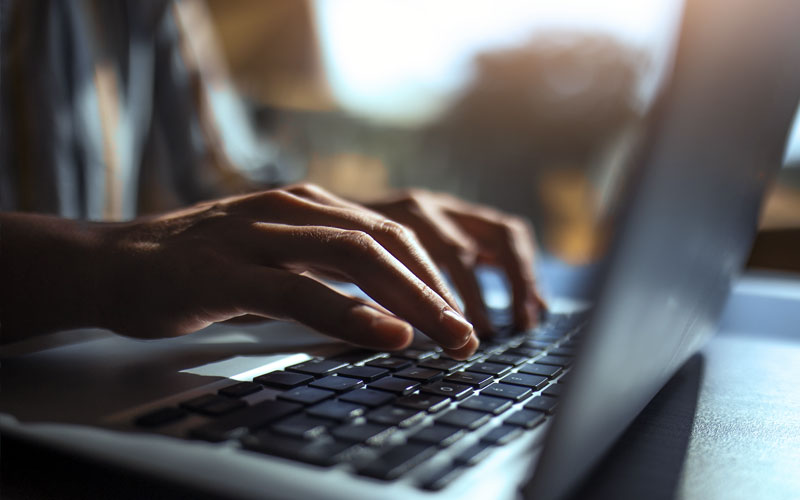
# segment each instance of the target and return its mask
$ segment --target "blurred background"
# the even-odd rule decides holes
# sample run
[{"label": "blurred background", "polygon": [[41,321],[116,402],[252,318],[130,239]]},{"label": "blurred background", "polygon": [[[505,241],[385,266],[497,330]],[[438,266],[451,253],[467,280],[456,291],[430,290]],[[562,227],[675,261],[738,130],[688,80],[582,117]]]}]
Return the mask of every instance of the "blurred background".
[{"label": "blurred background", "polygon": [[[557,2],[504,1],[501,8],[490,2],[462,0],[419,1],[359,0],[193,0],[181,3],[179,21],[192,29],[192,46],[208,72],[228,75],[245,104],[210,84],[212,103],[219,115],[235,111],[249,115],[257,124],[258,156],[249,157],[246,148],[236,149],[247,131],[221,127],[225,147],[254,180],[271,178],[279,170],[284,181],[307,180],[353,200],[368,201],[394,190],[414,186],[442,190],[526,216],[534,222],[540,247],[570,264],[587,264],[601,253],[607,237],[606,216],[613,211],[626,163],[640,138],[646,115],[669,73],[681,6],[676,0],[594,2],[590,0],[569,0]],[[800,124],[796,121],[783,170],[768,197],[761,222],[762,234],[750,265],[800,270],[797,240],[785,239],[785,230],[800,228],[800,167],[800,143]],[[200,17],[208,21],[206,30],[198,29]]]}]

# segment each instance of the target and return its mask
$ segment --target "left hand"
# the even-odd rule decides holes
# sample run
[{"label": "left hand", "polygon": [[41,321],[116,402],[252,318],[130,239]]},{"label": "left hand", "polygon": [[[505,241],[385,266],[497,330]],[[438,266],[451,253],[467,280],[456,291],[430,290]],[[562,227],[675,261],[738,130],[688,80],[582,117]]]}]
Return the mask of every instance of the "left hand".
[{"label": "left hand", "polygon": [[466,315],[480,334],[493,333],[493,327],[489,319],[479,284],[474,273],[476,264],[488,264],[502,269],[509,281],[513,297],[513,321],[516,329],[527,330],[537,323],[540,312],[546,309],[545,303],[537,291],[533,272],[534,248],[533,234],[528,223],[523,218],[503,213],[490,207],[469,203],[450,195],[415,189],[407,192],[392,200],[370,204],[368,207],[413,230],[433,259],[448,272],[465,305]]}]

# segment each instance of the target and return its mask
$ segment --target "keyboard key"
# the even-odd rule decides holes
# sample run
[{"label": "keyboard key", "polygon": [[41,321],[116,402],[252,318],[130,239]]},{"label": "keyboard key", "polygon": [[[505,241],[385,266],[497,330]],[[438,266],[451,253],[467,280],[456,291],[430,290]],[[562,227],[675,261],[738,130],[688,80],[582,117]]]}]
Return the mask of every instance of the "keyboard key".
[{"label": "keyboard key", "polygon": [[471,372],[474,372],[487,374],[495,376],[500,376],[512,371],[510,366],[493,363],[483,362],[485,363],[478,363],[474,364],[467,369]]},{"label": "keyboard key", "polygon": [[310,387],[338,392],[343,392],[363,387],[364,383],[360,380],[351,378],[335,376],[325,376],[327,377],[320,378],[309,384]]},{"label": "keyboard key", "polygon": [[543,365],[534,363],[530,363],[522,366],[519,370],[519,372],[529,374],[543,376],[553,379],[564,370],[559,366],[555,366]]},{"label": "keyboard key", "polygon": [[139,417],[135,420],[135,424],[144,427],[156,427],[179,420],[187,416],[189,414],[186,410],[174,407],[165,407],[147,413]]},{"label": "keyboard key", "polygon": [[198,412],[202,411],[203,407],[218,401],[222,399],[226,399],[213,394],[205,394],[180,403],[180,407],[191,411]]},{"label": "keyboard key", "polygon": [[202,414],[212,416],[218,416],[228,413],[246,406],[246,402],[236,399],[232,399],[212,394],[203,395],[181,403],[180,407]]},{"label": "keyboard key", "polygon": [[481,441],[487,443],[497,446],[508,444],[522,434],[522,430],[518,426],[506,425],[501,425],[491,430],[481,438]]},{"label": "keyboard key", "polygon": [[368,362],[366,365],[369,366],[388,369],[388,370],[395,371],[407,368],[412,366],[412,362],[408,360],[400,358],[392,357],[388,357],[384,358],[379,358]]},{"label": "keyboard key", "polygon": [[435,413],[447,407],[450,402],[450,398],[428,394],[414,394],[397,399],[394,404],[406,408],[427,411],[431,413]]},{"label": "keyboard key", "polygon": [[283,401],[268,400],[237,411],[191,430],[190,436],[210,441],[223,441],[235,436],[241,431],[258,429],[289,415],[300,411],[303,407],[301,405]]},{"label": "keyboard key", "polygon": [[335,428],[330,432],[335,438],[351,442],[360,443],[365,443],[372,446],[382,446],[390,436],[396,431],[397,427],[368,423],[364,423],[359,425],[349,424]]},{"label": "keyboard key", "polygon": [[533,335],[533,342],[537,342],[536,341],[552,345],[561,340],[565,332],[557,331],[545,331],[541,332],[535,332]]},{"label": "keyboard key", "polygon": [[367,419],[373,422],[386,425],[396,425],[402,427],[409,427],[417,423],[424,418],[426,412],[406,408],[402,408],[394,406],[387,406],[377,409],[367,414]]},{"label": "keyboard key", "polygon": [[482,357],[486,354],[483,348],[482,349],[483,345],[481,344],[474,354],[465,360],[456,360],[444,354],[440,354],[440,357],[443,359],[458,361],[464,362],[465,363],[474,361]]},{"label": "keyboard key", "polygon": [[435,356],[436,352],[432,350],[410,348],[393,354],[396,355],[395,356],[416,361],[421,361],[428,358]]},{"label": "keyboard key", "polygon": [[467,448],[457,455],[453,460],[457,463],[466,466],[472,466],[477,464],[489,455],[492,450],[491,445],[487,443],[481,443],[479,442]]},{"label": "keyboard key", "polygon": [[251,382],[241,382],[236,384],[229,386],[219,390],[218,393],[225,396],[237,398],[243,397],[262,390],[262,386],[259,384]]},{"label": "keyboard key", "polygon": [[369,384],[368,388],[381,390],[398,394],[403,395],[409,394],[418,388],[420,384],[417,382],[410,380],[391,377],[385,377]]},{"label": "keyboard key", "polygon": [[528,387],[533,389],[538,390],[545,386],[549,381],[546,377],[521,373],[512,373],[499,380],[504,383]]},{"label": "keyboard key", "polygon": [[442,425],[434,424],[434,425],[425,427],[409,437],[409,440],[421,442],[443,447],[449,446],[466,435],[466,430],[446,425]]},{"label": "keyboard key", "polygon": [[346,363],[334,360],[316,359],[293,365],[286,368],[286,371],[303,373],[319,377],[330,374],[349,365]]},{"label": "keyboard key", "polygon": [[574,348],[564,347],[558,347],[556,348],[552,348],[548,350],[548,354],[553,355],[560,356],[573,357],[576,355],[576,351]]},{"label": "keyboard key", "polygon": [[555,397],[560,397],[563,393],[565,385],[564,384],[556,383],[557,384],[552,384],[544,390],[542,394],[546,396]]},{"label": "keyboard key", "polygon": [[448,372],[455,370],[461,367],[466,363],[458,361],[452,359],[438,358],[435,359],[427,359],[419,363],[418,362],[418,366]]},{"label": "keyboard key", "polygon": [[564,341],[559,344],[559,348],[577,349],[578,345],[579,347],[580,342],[579,340],[575,338],[571,338],[570,340]]},{"label": "keyboard key", "polygon": [[246,407],[248,405],[243,401],[238,399],[224,398],[224,397],[219,400],[205,406],[198,412],[210,416],[219,416],[227,414],[239,409]]},{"label": "keyboard key", "polygon": [[308,405],[315,404],[335,396],[336,392],[306,387],[300,387],[278,394],[277,398],[288,401]]},{"label": "keyboard key", "polygon": [[561,356],[547,355],[540,358],[535,361],[536,364],[549,365],[564,367],[568,366],[573,362],[572,358]]},{"label": "keyboard key", "polygon": [[314,377],[309,375],[297,373],[293,373],[281,371],[276,371],[255,378],[253,382],[283,390],[287,390],[302,385],[306,384],[314,379]]},{"label": "keyboard key", "polygon": [[329,420],[300,414],[286,418],[277,422],[271,426],[272,431],[282,434],[308,440],[316,438],[325,433],[327,428],[335,424]]},{"label": "keyboard key", "polygon": [[366,366],[353,366],[337,371],[338,376],[354,378],[367,382],[371,382],[389,374],[389,370],[381,368]]},{"label": "keyboard key", "polygon": [[552,415],[554,411],[557,406],[558,402],[556,398],[545,396],[537,396],[529,401],[525,406],[525,408],[533,410],[541,411]]},{"label": "keyboard key", "polygon": [[439,491],[446,487],[463,474],[465,470],[464,468],[457,465],[450,464],[442,468],[435,469],[423,477],[419,485],[424,489],[431,491]]},{"label": "keyboard key", "polygon": [[509,354],[513,354],[517,355],[524,356],[530,359],[544,352],[542,349],[533,348],[531,347],[517,347],[506,352]]},{"label": "keyboard key", "polygon": [[477,388],[481,388],[489,385],[492,381],[492,377],[488,375],[470,372],[456,372],[449,375],[445,378],[445,381],[450,382],[467,385]]},{"label": "keyboard key", "polygon": [[364,414],[367,408],[355,404],[346,402],[329,400],[310,407],[305,411],[310,415],[321,418],[327,418],[339,421],[345,421],[355,418]]},{"label": "keyboard key", "polygon": [[459,400],[463,399],[472,393],[473,389],[468,386],[460,384],[445,382],[435,382],[431,384],[424,385],[420,388],[420,392],[423,393],[439,395],[452,398],[454,400]]},{"label": "keyboard key", "polygon": [[354,390],[339,397],[339,400],[369,407],[377,407],[388,403],[394,400],[396,396],[385,392],[366,389],[361,389],[359,390]]},{"label": "keyboard key", "polygon": [[462,409],[455,409],[444,414],[437,419],[437,423],[447,425],[474,430],[488,422],[491,417],[489,414],[477,411]]},{"label": "keyboard key", "polygon": [[492,356],[487,359],[487,362],[515,366],[516,366],[521,364],[529,360],[524,356],[517,355],[511,354],[498,354]]},{"label": "keyboard key", "polygon": [[478,395],[479,396],[474,396],[460,403],[459,408],[491,413],[495,415],[499,415],[509,409],[513,403],[507,399]]},{"label": "keyboard key", "polygon": [[506,345],[508,339],[494,339],[491,338],[482,340],[478,348],[478,351],[485,353],[493,352],[492,353],[502,350]]},{"label": "keyboard key", "polygon": [[529,429],[534,427],[540,424],[544,421],[545,417],[544,413],[537,411],[524,409],[511,414],[508,418],[506,418],[503,424],[523,427]]},{"label": "keyboard key", "polygon": [[521,401],[532,395],[533,391],[527,387],[500,383],[496,383],[484,389],[481,393],[481,395],[499,397],[513,400],[514,401]]},{"label": "keyboard key", "polygon": [[336,355],[328,357],[328,359],[352,364],[359,363],[375,357],[379,354],[379,352],[366,349],[353,349]]},{"label": "keyboard key", "polygon": [[380,479],[389,480],[397,478],[429,458],[436,452],[436,448],[422,443],[411,443],[392,448],[377,459],[367,464],[358,471],[361,474]]},{"label": "keyboard key", "polygon": [[246,435],[241,440],[242,444],[246,449],[321,466],[331,466],[338,462],[343,453],[354,445],[349,442],[317,439],[310,441],[306,441],[295,438],[271,433],[263,432],[256,435]]},{"label": "keyboard key", "polygon": [[412,367],[397,372],[393,375],[396,377],[411,379],[423,383],[427,383],[436,381],[442,379],[443,375],[443,371],[426,368]]},{"label": "keyboard key", "polygon": [[526,347],[538,350],[544,350],[548,348],[553,344],[549,341],[535,340],[529,340],[522,344]]}]

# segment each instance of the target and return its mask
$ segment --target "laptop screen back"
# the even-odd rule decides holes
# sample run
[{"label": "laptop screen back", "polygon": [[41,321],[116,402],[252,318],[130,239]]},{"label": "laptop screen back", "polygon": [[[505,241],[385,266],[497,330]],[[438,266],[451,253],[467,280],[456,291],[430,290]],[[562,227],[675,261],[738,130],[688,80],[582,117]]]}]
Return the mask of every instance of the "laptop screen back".
[{"label": "laptop screen back", "polygon": [[553,498],[563,495],[595,463],[670,377],[711,335],[732,282],[742,266],[752,243],[764,189],[780,165],[787,134],[800,97],[800,4],[792,0],[753,2],[746,0],[689,0],[686,4],[672,78],[654,112],[648,136],[635,165],[628,196],[606,272],[596,295],[596,304],[577,365],[531,482],[523,488],[528,498]]}]

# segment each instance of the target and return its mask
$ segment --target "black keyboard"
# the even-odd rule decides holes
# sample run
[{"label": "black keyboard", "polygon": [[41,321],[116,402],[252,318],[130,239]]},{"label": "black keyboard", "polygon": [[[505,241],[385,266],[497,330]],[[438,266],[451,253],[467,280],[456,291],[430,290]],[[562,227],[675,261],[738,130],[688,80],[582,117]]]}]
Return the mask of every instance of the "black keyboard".
[{"label": "black keyboard", "polygon": [[[433,343],[417,343],[405,351],[390,353],[356,350],[325,359],[314,359],[255,377],[252,381],[233,383],[215,392],[188,399],[176,406],[158,408],[136,419],[135,425],[159,431],[194,415],[206,417],[202,424],[190,428],[186,437],[218,442],[235,440],[246,450],[324,467],[342,465],[356,474],[384,480],[399,478],[429,458],[471,435],[471,443],[416,481],[419,487],[431,490],[442,489],[467,468],[478,463],[497,447],[505,446],[542,425],[557,409],[565,375],[569,372],[585,321],[585,313],[552,316],[531,332],[514,334],[483,342],[477,353],[465,362],[448,358]],[[272,389],[276,396],[249,405],[247,399],[266,389]]]}]

